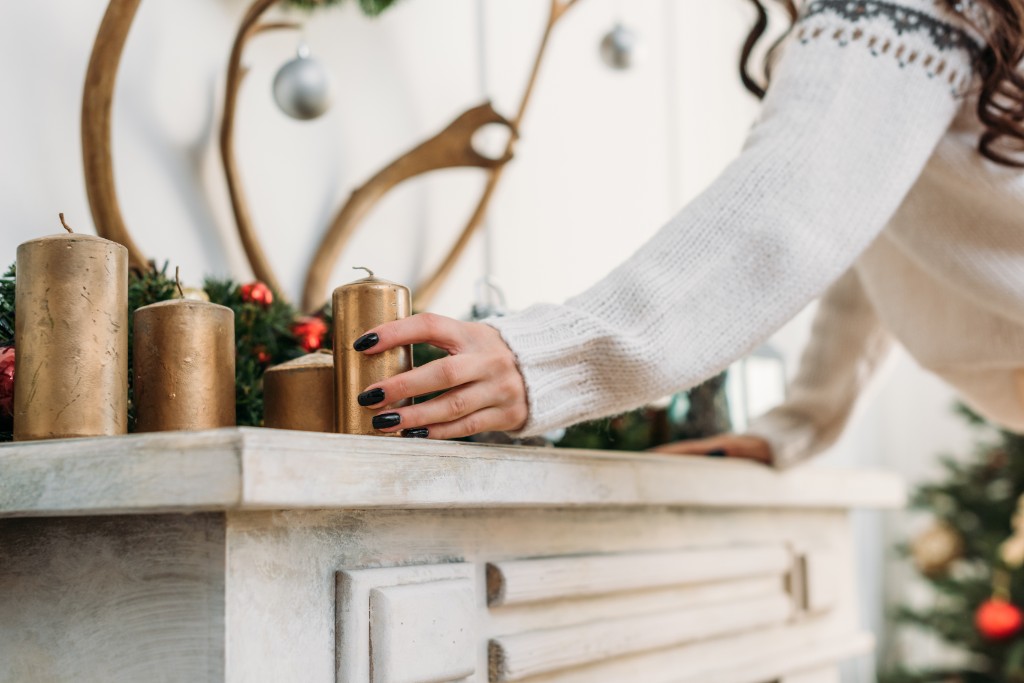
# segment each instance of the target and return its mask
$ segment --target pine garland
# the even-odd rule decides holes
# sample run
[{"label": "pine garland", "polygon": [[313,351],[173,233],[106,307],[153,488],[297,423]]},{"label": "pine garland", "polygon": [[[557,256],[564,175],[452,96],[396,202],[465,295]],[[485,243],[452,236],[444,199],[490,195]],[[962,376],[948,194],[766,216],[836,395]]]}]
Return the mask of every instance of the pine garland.
[{"label": "pine garland", "polygon": [[[358,4],[363,13],[369,16],[374,17],[378,16],[395,4],[396,0],[358,0]],[[311,10],[332,6],[340,5],[344,0],[288,0],[291,5],[304,9]]]},{"label": "pine garland", "polygon": [[[303,355],[306,351],[292,330],[300,317],[297,310],[276,298],[269,305],[246,300],[243,295],[242,286],[228,279],[209,278],[205,281],[204,290],[212,302],[231,308],[235,314],[236,358],[236,421],[238,425],[259,426],[263,418],[263,398],[262,377],[268,367]],[[166,262],[161,268],[154,267],[142,273],[132,271],[128,285],[129,323],[129,412],[128,417],[129,431],[134,431],[136,422],[133,395],[132,355],[134,328],[134,311],[140,307],[177,297],[176,283],[168,274]],[[14,265],[0,280],[0,347],[14,345],[15,290]],[[13,434],[8,430],[0,430],[0,442],[12,440]],[[330,343],[328,334],[323,342],[328,349]]]},{"label": "pine garland", "polygon": [[0,347],[13,345],[15,326],[15,266],[12,264],[0,279]]}]

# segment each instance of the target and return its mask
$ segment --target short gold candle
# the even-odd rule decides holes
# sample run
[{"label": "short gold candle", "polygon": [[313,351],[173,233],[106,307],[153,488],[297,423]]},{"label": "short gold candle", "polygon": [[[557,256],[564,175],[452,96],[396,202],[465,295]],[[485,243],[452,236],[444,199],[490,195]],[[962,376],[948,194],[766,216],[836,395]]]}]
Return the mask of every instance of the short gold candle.
[{"label": "short gold candle", "polygon": [[142,432],[210,429],[235,425],[235,359],[234,312],[227,307],[195,300],[177,299],[155,303],[138,309],[134,315],[133,369],[136,431]]},{"label": "short gold candle", "polygon": [[336,419],[334,386],[335,382],[333,353],[329,350],[322,350],[267,369],[263,377],[264,395],[264,426],[271,428],[334,433]]},{"label": "short gold candle", "polygon": [[[338,432],[350,434],[384,435],[372,426],[372,418],[376,411],[360,406],[356,398],[367,386],[412,369],[412,346],[405,346],[374,354],[365,354],[354,350],[353,342],[367,331],[381,324],[407,317],[411,311],[410,291],[404,286],[376,278],[370,271],[370,276],[335,289],[333,294],[335,385],[337,418],[336,427]],[[404,401],[392,405],[396,407],[409,404]],[[397,432],[386,435],[398,436]]]},{"label": "short gold candle", "polygon": [[44,237],[19,245],[16,258],[16,284],[14,437],[15,441],[124,434],[127,430],[128,268],[126,247],[99,237],[71,233]]}]

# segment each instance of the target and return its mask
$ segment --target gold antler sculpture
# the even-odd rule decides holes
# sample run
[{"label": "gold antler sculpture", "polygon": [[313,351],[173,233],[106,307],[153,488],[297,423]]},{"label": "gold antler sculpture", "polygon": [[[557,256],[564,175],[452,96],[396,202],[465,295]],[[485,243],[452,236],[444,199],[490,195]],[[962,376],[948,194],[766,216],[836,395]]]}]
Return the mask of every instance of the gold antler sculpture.
[{"label": "gold antler sculpture", "polygon": [[[473,107],[456,118],[446,128],[387,165],[362,186],[353,191],[332,222],[308,270],[303,294],[303,309],[317,310],[324,300],[331,271],[343,249],[364,218],[388,191],[406,180],[431,171],[457,167],[477,167],[489,173],[482,195],[469,219],[442,263],[415,291],[414,306],[420,310],[430,303],[481,225],[506,165],[513,157],[521,123],[526,112],[551,35],[556,24],[578,0],[551,0],[548,18],[518,110],[510,121],[496,112],[489,102]],[[86,76],[82,110],[82,149],[87,193],[98,234],[127,246],[132,267],[142,269],[149,267],[146,258],[131,238],[120,211],[114,182],[111,149],[111,107],[116,77],[126,38],[141,0],[110,0],[95,41]],[[255,233],[234,155],[234,123],[239,89],[247,71],[241,62],[246,42],[263,31],[298,27],[291,22],[260,23],[260,18],[281,0],[255,0],[244,16],[234,41],[228,65],[224,112],[220,135],[220,150],[237,230],[254,275],[280,294],[279,283]],[[494,159],[480,154],[472,145],[472,137],[482,127],[492,124],[504,125],[510,132],[503,155]]]}]

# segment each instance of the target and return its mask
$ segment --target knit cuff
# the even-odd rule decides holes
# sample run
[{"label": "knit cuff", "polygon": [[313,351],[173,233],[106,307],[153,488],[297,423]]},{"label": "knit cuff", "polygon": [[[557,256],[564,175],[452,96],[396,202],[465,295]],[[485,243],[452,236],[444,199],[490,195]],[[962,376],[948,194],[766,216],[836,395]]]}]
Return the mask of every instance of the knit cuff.
[{"label": "knit cuff", "polygon": [[579,361],[581,350],[578,340],[587,337],[573,332],[580,321],[573,321],[566,307],[540,303],[512,316],[491,318],[481,321],[497,330],[514,354],[526,388],[529,411],[528,420],[522,429],[511,434],[516,437],[536,436],[581,421],[588,412],[595,390],[588,372],[589,365]]},{"label": "knit cuff", "polygon": [[778,410],[773,410],[751,421],[745,434],[762,438],[769,443],[772,453],[772,466],[778,469],[788,469],[805,461],[816,454],[815,445],[819,431],[811,420]]}]

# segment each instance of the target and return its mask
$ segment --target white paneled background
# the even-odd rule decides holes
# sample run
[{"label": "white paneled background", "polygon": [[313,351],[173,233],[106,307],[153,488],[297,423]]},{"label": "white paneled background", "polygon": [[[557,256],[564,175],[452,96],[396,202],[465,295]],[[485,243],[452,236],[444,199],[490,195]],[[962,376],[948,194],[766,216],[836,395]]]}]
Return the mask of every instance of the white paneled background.
[{"label": "white paneled background", "polygon": [[[522,130],[523,139],[492,207],[489,224],[493,270],[513,309],[538,301],[559,301],[594,282],[649,237],[737,153],[758,106],[739,86],[735,58],[753,12],[744,0],[582,0],[558,28]],[[547,10],[548,0],[404,0],[378,20],[365,19],[352,5],[317,13],[306,22],[305,37],[314,55],[328,65],[334,80],[335,103],[329,114],[314,122],[293,122],[276,109],[269,94],[272,75],[294,53],[299,36],[288,31],[255,38],[245,59],[251,70],[243,87],[236,134],[240,163],[258,231],[288,295],[298,298],[309,259],[327,223],[347,193],[404,150],[440,129],[463,110],[491,96],[500,112],[514,114]],[[186,281],[197,284],[206,273],[250,278],[235,233],[215,145],[226,58],[245,3],[239,0],[145,0],[129,38],[115,98],[114,125],[115,174],[127,224],[146,255],[181,266]],[[12,262],[18,242],[56,231],[59,210],[82,232],[93,232],[82,179],[79,138],[81,86],[92,41],[105,6],[103,0],[40,0],[7,4],[0,31],[0,265]],[[818,463],[893,467],[914,480],[933,475],[936,452],[964,450],[966,434],[950,411],[950,392],[903,357],[896,358],[844,440]],[[412,284],[432,268],[461,227],[483,183],[478,171],[446,171],[399,188],[373,213],[335,269],[337,284],[351,279],[351,265],[370,265],[387,278]],[[905,571],[882,569],[888,547],[908,529],[904,515],[859,519],[864,554],[864,618],[879,635],[882,656],[895,645],[882,628],[882,597],[907,594]],[[618,17],[641,36],[646,59],[630,72],[612,72],[597,58],[597,43]],[[484,272],[484,250],[478,238],[433,309],[462,317],[472,304],[474,284]],[[773,340],[794,365],[809,324],[808,310]],[[872,661],[849,666],[847,681],[874,681]]]}]

